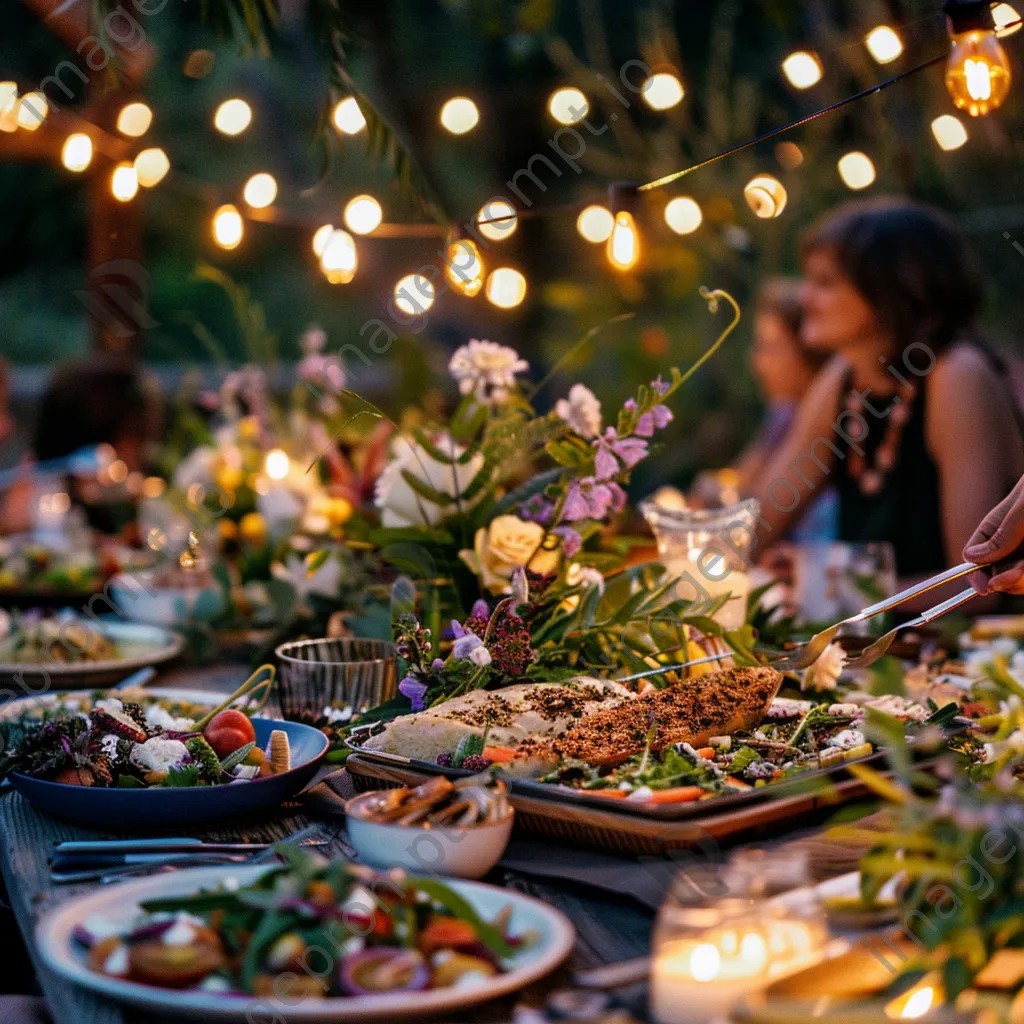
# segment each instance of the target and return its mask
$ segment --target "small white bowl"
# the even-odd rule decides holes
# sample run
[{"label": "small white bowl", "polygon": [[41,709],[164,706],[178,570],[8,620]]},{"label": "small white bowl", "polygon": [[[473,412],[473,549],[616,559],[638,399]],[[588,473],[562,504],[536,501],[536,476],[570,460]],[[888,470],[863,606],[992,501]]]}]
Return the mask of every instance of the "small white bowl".
[{"label": "small white bowl", "polygon": [[471,879],[481,879],[499,862],[507,847],[516,815],[510,805],[504,819],[497,822],[469,827],[438,827],[408,826],[371,822],[361,817],[362,805],[379,798],[379,793],[369,792],[349,800],[346,806],[347,829],[349,838],[361,861],[380,869],[402,867],[416,874],[434,874]]}]

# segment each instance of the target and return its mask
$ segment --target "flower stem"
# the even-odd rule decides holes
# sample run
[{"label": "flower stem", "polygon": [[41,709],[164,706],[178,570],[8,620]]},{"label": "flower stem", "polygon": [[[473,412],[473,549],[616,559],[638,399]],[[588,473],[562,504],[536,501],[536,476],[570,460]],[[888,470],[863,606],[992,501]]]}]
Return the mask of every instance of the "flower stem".
[{"label": "flower stem", "polygon": [[266,702],[277,671],[273,665],[266,664],[259,667],[242,685],[223,702],[211,710],[195,724],[194,729],[201,732],[214,716],[227,708],[240,698],[249,694],[261,686],[266,687],[265,692],[257,710]]}]

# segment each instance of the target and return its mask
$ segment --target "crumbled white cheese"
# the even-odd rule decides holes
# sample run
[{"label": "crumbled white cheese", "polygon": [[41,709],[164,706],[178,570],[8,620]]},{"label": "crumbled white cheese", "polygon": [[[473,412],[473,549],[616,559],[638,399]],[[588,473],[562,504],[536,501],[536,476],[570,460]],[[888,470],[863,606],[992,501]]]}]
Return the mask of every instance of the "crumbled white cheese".
[{"label": "crumbled white cheese", "polygon": [[203,991],[214,993],[226,993],[232,991],[232,986],[228,979],[220,975],[210,975],[203,979],[197,987]]},{"label": "crumbled white cheese", "polygon": [[322,716],[329,724],[334,724],[342,722],[348,722],[353,716],[354,710],[350,705],[343,708],[323,707]]},{"label": "crumbled white cheese", "polygon": [[196,725],[193,719],[186,717],[175,717],[158,704],[152,704],[145,708],[145,718],[147,723],[151,728],[177,732],[188,732]]},{"label": "crumbled white cheese", "polygon": [[341,953],[345,956],[360,952],[365,948],[365,940],[360,936],[351,936],[340,944]]},{"label": "crumbled white cheese", "polygon": [[828,714],[832,716],[855,716],[859,715],[861,710],[859,705],[851,703],[838,703],[828,706]]},{"label": "crumbled white cheese", "polygon": [[103,973],[116,976],[126,976],[129,972],[129,961],[127,947],[122,943],[117,945],[104,961],[103,966]]},{"label": "crumbled white cheese", "polygon": [[178,740],[164,739],[155,737],[133,747],[130,756],[131,762],[146,770],[153,771],[166,770],[182,761],[188,752],[185,744]]},{"label": "crumbled white cheese", "polygon": [[103,754],[112,759],[116,757],[117,753],[117,745],[120,738],[114,734],[106,734],[100,742],[100,747]]},{"label": "crumbled white cheese", "polygon": [[766,719],[787,719],[802,716],[813,706],[811,701],[796,699],[775,697],[771,702],[766,715]]},{"label": "crumbled white cheese", "polygon": [[232,773],[236,779],[240,779],[247,780],[255,778],[260,772],[259,766],[240,764],[233,769]]},{"label": "crumbled white cheese", "polygon": [[864,734],[860,731],[855,729],[846,729],[829,738],[826,742],[826,746],[837,748],[841,750],[849,750],[861,745],[866,742]]},{"label": "crumbled white cheese", "polygon": [[482,971],[474,970],[464,972],[450,988],[457,991],[477,988],[487,983],[490,979],[491,975]]},{"label": "crumbled white cheese", "polygon": [[95,702],[94,708],[102,711],[123,713],[124,707],[123,702],[116,698],[108,697]]},{"label": "crumbled white cheese", "polygon": [[727,735],[725,736],[718,736],[710,737],[708,741],[708,745],[724,751],[728,751],[731,749],[732,741],[732,737]]},{"label": "crumbled white cheese", "polygon": [[648,800],[653,796],[653,792],[649,786],[644,785],[635,789],[627,798],[629,800],[641,801]]},{"label": "crumbled white cheese", "polygon": [[196,937],[197,933],[194,927],[186,922],[178,920],[168,930],[164,932],[161,938],[163,944],[169,946],[187,946],[191,944]]},{"label": "crumbled white cheese", "polygon": [[801,690],[810,689],[821,691],[828,690],[834,690],[845,667],[847,659],[846,653],[838,643],[829,643],[816,660],[803,673],[801,679]]},{"label": "crumbled white cheese", "polygon": [[867,702],[866,706],[881,712],[904,720],[921,721],[925,720],[929,714],[927,709],[901,696],[892,694],[879,697]]}]

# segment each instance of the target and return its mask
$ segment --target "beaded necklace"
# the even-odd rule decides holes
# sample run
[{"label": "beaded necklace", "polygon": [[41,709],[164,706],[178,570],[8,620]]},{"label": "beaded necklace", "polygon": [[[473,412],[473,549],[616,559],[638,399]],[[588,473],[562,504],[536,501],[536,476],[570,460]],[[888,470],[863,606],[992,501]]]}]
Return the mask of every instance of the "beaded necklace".
[{"label": "beaded necklace", "polygon": [[[902,434],[909,419],[918,391],[917,385],[909,381],[905,381],[900,384],[887,412],[885,430],[882,440],[870,460],[855,449],[851,449],[847,466],[848,475],[856,482],[861,492],[868,496],[877,494],[882,488],[888,475],[896,465]],[[861,417],[861,422],[865,422],[863,415],[865,404],[861,396],[855,389],[851,389],[845,400],[845,409]],[[865,429],[863,437],[850,435],[856,441],[862,441],[867,433]]]}]

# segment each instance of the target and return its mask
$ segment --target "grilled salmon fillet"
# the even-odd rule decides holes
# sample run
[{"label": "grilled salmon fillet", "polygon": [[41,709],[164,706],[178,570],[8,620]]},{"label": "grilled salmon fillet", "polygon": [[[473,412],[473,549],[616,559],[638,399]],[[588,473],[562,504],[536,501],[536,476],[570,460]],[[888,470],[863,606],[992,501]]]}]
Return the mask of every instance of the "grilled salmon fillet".
[{"label": "grilled salmon fillet", "polygon": [[597,711],[576,723],[547,745],[560,758],[578,759],[596,766],[613,766],[644,750],[651,727],[656,729],[652,746],[655,751],[680,742],[702,747],[709,738],[753,728],[761,722],[782,681],[781,673],[767,667],[722,669]]}]

